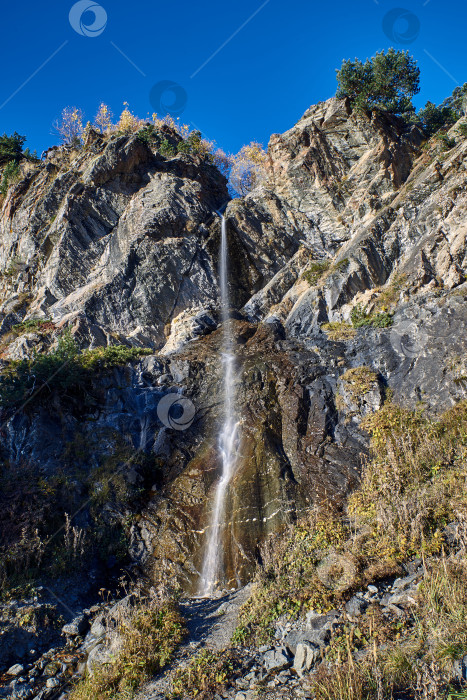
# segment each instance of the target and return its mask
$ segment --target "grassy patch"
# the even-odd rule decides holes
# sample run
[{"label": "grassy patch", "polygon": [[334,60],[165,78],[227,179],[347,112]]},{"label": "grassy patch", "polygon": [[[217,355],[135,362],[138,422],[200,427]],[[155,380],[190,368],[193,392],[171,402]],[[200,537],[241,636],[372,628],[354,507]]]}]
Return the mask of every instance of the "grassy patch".
[{"label": "grassy patch", "polygon": [[393,322],[392,314],[385,311],[377,313],[369,313],[363,308],[361,304],[357,304],[351,311],[351,316],[352,326],[357,329],[362,327],[385,328],[390,327]]},{"label": "grassy patch", "polygon": [[80,351],[77,344],[69,333],[64,333],[59,339],[57,348],[46,354],[37,354],[31,359],[10,361],[0,376],[0,404],[4,408],[11,409],[44,395],[55,392],[64,393],[78,390],[90,382],[94,374],[131,361],[153,352],[149,349],[120,346],[112,346],[90,350]]},{"label": "grassy patch", "polygon": [[316,286],[330,266],[330,261],[315,261],[310,264],[306,271],[302,274],[302,278],[311,286]]},{"label": "grassy patch", "polygon": [[204,650],[194,658],[186,668],[178,670],[174,675],[172,681],[173,692],[170,697],[174,700],[180,700],[196,698],[200,700],[206,700],[213,698],[215,694],[221,692],[229,682],[238,675],[241,668],[236,651],[232,649],[227,649],[217,653]]},{"label": "grassy patch", "polygon": [[355,399],[364,394],[367,393],[378,384],[378,375],[371,369],[365,366],[348,369],[341,378],[344,383],[346,388],[352,396]]},{"label": "grassy patch", "polygon": [[171,660],[176,650],[185,637],[186,632],[183,620],[175,604],[167,602],[162,603],[146,602],[138,605],[119,621],[116,632],[119,638],[120,648],[111,661],[96,668],[92,676],[88,676],[75,687],[70,696],[71,700],[130,700],[145,681],[165,667]]},{"label": "grassy patch", "polygon": [[396,558],[400,560],[415,554],[439,553],[442,545],[442,529],[461,512],[467,513],[467,498],[464,485],[467,477],[467,402],[462,402],[445,413],[439,421],[430,420],[420,411],[412,411],[389,403],[379,411],[365,418],[361,425],[371,433],[371,458],[364,468],[361,487],[349,499],[349,509],[359,522],[372,528],[365,545],[366,552],[381,559]]},{"label": "grassy patch", "polygon": [[321,327],[326,333],[329,339],[333,341],[345,341],[350,340],[355,337],[356,333],[355,329],[346,322],[342,321],[343,322],[329,322],[322,325]]},{"label": "grassy patch", "polygon": [[[454,700],[465,695],[459,688],[455,690],[450,684],[453,661],[461,659],[467,651],[467,562],[457,557],[443,557],[427,564],[428,572],[420,586],[416,598],[417,605],[413,614],[406,613],[402,618],[389,620],[383,616],[378,606],[371,606],[365,615],[360,618],[355,626],[346,625],[332,640],[326,654],[326,663],[320,667],[312,683],[313,696],[319,700],[379,700],[383,698],[400,698],[418,700]],[[367,652],[363,660],[357,663],[352,655],[359,650]]]},{"label": "grassy patch", "polygon": [[[421,590],[418,608],[418,623],[392,622],[382,618],[380,608],[361,621],[359,631],[351,642],[352,649],[371,648],[375,644],[399,644],[407,636],[416,647],[429,649],[440,665],[466,653],[467,633],[466,619],[467,579],[465,561],[437,564],[436,559],[446,546],[443,531],[448,523],[457,520],[467,548],[467,498],[465,490],[467,475],[467,402],[462,402],[446,412],[438,421],[428,418],[420,411],[411,411],[390,403],[364,420],[362,426],[371,434],[371,452],[363,468],[361,485],[349,499],[347,520],[339,514],[321,510],[310,511],[297,525],[270,538],[262,548],[262,564],[257,573],[251,596],[242,609],[233,642],[239,644],[268,641],[273,633],[277,618],[294,618],[308,609],[323,612],[339,605],[356,590],[369,583],[401,573],[400,563],[416,555],[435,562]],[[366,391],[378,378],[368,367],[349,370],[347,379],[357,391]],[[350,644],[344,635],[332,645],[329,661],[349,662],[344,651]],[[370,693],[367,668],[355,681]]]},{"label": "grassy patch", "polygon": [[48,333],[55,331],[55,326],[51,319],[40,319],[32,318],[15,325],[12,327],[13,333],[14,332],[18,335],[31,332]]},{"label": "grassy patch", "polygon": [[[233,643],[243,644],[247,641],[263,642],[270,640],[275,620],[282,616],[293,620],[303,611],[311,609],[324,612],[332,608],[341,597],[344,589],[351,585],[346,574],[346,562],[335,556],[335,551],[345,540],[348,534],[346,527],[336,515],[328,511],[322,512],[312,510],[295,526],[270,538],[262,549],[263,566],[258,572],[251,596],[240,612],[239,624],[234,634]],[[319,566],[327,551],[329,556],[324,565]]]}]

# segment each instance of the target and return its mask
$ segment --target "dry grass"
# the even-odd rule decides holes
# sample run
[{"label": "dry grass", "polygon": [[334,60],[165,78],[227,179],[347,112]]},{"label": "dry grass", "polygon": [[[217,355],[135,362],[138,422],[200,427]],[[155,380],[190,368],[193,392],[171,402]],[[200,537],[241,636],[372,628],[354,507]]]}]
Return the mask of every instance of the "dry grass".
[{"label": "dry grass", "polygon": [[365,545],[367,553],[372,553],[381,558],[403,559],[414,554],[432,554],[440,551],[443,540],[442,531],[446,524],[464,513],[467,517],[467,495],[464,488],[467,475],[467,402],[462,402],[445,413],[439,421],[430,420],[420,411],[411,411],[389,403],[376,413],[366,418],[361,425],[371,433],[371,458],[364,467],[361,488],[349,499],[349,511],[356,519],[357,524],[370,526],[372,532]]},{"label": "dry grass", "polygon": [[378,386],[378,375],[371,369],[365,366],[348,369],[341,378],[344,383],[346,388],[354,399],[370,391],[374,388]]},{"label": "dry grass", "polygon": [[182,641],[186,633],[183,619],[178,611],[177,607],[172,601],[141,600],[131,609],[122,611],[113,634],[107,641],[117,650],[109,662],[97,668],[74,688],[70,696],[71,700],[129,700],[145,681],[158,672],[171,660],[176,649]]},{"label": "dry grass", "polygon": [[383,679],[381,670],[378,665],[364,664],[354,664],[350,655],[348,662],[328,667],[323,665],[318,671],[312,687],[314,700],[385,700],[390,698],[390,689],[386,688]]},{"label": "dry grass", "polygon": [[198,698],[196,700],[209,700],[218,696],[233,679],[241,675],[242,669],[241,660],[234,649],[228,649],[215,653],[205,649],[191,660],[187,667],[177,670],[172,679],[172,692],[170,696],[173,700]]},{"label": "dry grass", "polygon": [[312,609],[323,612],[332,608],[353,583],[354,557],[342,558],[337,552],[349,534],[341,519],[329,510],[313,509],[297,524],[267,540],[261,551],[263,564],[257,573],[251,596],[241,610],[239,625],[232,640],[237,643],[244,643],[247,639],[262,642],[270,638],[273,622],[280,617],[295,618],[304,610]]},{"label": "dry grass", "polygon": [[[336,514],[314,509],[294,527],[271,538],[262,549],[263,566],[258,572],[252,594],[241,612],[240,625],[234,636],[236,643],[267,641],[279,616],[293,618],[309,608],[322,612],[342,604],[356,589],[384,578],[402,574],[400,563],[415,555],[422,555],[428,572],[416,596],[416,603],[400,618],[387,619],[378,606],[371,606],[352,632],[347,629],[333,639],[327,653],[327,665],[318,673],[313,691],[317,700],[385,700],[391,697],[418,700],[448,697],[452,662],[467,653],[467,438],[467,402],[462,402],[446,412],[439,420],[430,419],[420,411],[410,411],[389,403],[363,423],[371,436],[371,453],[363,470],[361,486],[350,498],[348,521]],[[444,535],[446,524],[457,521],[451,553]],[[358,664],[352,661],[356,649],[367,650],[367,659]]]},{"label": "dry grass", "polygon": [[345,322],[330,322],[322,325],[321,327],[326,333],[329,340],[336,341],[345,341],[350,340],[354,338],[356,334],[356,330],[352,326]]}]

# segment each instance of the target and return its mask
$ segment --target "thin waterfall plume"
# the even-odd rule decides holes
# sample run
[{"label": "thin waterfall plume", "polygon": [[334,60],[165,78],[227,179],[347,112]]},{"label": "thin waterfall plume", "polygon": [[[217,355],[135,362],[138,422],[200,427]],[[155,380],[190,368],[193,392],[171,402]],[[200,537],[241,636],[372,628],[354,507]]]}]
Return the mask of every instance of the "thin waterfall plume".
[{"label": "thin waterfall plume", "polygon": [[221,476],[216,488],[213,504],[212,517],[207,529],[207,540],[201,576],[200,591],[201,595],[210,595],[219,585],[222,581],[224,572],[224,560],[222,544],[222,537],[225,524],[225,507],[228,488],[236,467],[236,456],[238,425],[235,414],[235,361],[230,313],[230,303],[228,285],[228,253],[226,220],[222,216],[220,259],[219,272],[220,280],[221,308],[223,336],[221,357],[222,363],[223,389],[223,422],[219,437],[219,447],[222,464]]}]

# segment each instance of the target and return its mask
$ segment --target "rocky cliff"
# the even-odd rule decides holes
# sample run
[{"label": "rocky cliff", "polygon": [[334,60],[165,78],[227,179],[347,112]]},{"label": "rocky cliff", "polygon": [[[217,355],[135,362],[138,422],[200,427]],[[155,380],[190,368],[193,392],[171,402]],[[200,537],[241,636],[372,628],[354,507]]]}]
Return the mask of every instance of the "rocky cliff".
[{"label": "rocky cliff", "polygon": [[[346,100],[333,99],[310,108],[292,129],[269,140],[267,180],[243,199],[230,199],[224,177],[202,155],[163,155],[159,140],[148,142],[137,135],[103,137],[90,131],[82,149],[52,148],[40,164],[30,165],[3,200],[0,224],[0,337],[3,372],[11,372],[17,362],[54,349],[60,335],[68,334],[82,350],[118,345],[149,349],[144,357],[110,367],[97,364],[95,373],[73,387],[52,388],[47,381],[2,409],[1,458],[8,468],[40,473],[42,487],[67,477],[70,502],[57,501],[53,533],[67,513],[78,511],[75,524],[85,532],[94,528],[97,502],[100,516],[124,530],[127,559],[156,581],[175,579],[188,591],[196,588],[214,486],[220,468],[217,439],[221,415],[219,296],[217,273],[221,209],[228,225],[241,441],[237,469],[228,497],[229,521],[225,530],[226,586],[247,582],[266,536],[291,522],[312,505],[328,500],[339,506],[356,484],[369,439],[359,426],[363,417],[381,407],[389,397],[407,406],[424,405],[428,413],[437,414],[466,396],[467,139],[451,128],[452,148],[434,139],[425,143],[419,130],[390,115],[353,113]],[[184,431],[163,423],[157,410],[161,398],[177,391],[196,407],[194,419]],[[176,144],[181,136],[164,126],[160,137]],[[2,543],[5,552],[18,543],[7,533]],[[86,563],[97,571],[95,558]]]}]

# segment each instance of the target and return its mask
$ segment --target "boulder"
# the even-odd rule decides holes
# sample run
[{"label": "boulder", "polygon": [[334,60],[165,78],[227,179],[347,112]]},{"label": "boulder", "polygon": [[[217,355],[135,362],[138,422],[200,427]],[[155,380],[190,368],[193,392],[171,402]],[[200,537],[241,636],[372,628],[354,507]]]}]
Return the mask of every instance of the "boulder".
[{"label": "boulder", "polygon": [[293,667],[297,674],[301,677],[312,668],[313,664],[317,661],[320,656],[320,647],[308,642],[297,643],[294,660]]},{"label": "boulder", "polygon": [[8,669],[7,672],[8,675],[16,677],[21,675],[22,672],[23,674],[24,668],[21,664],[15,664]]},{"label": "boulder", "polygon": [[347,613],[350,617],[356,617],[362,615],[368,607],[368,601],[362,598],[355,595],[345,604],[345,609]]},{"label": "boulder", "polygon": [[283,643],[294,655],[299,644],[304,643],[308,643],[320,648],[326,645],[331,636],[329,627],[322,627],[324,628],[313,630],[294,630],[288,633],[284,638]]},{"label": "boulder", "polygon": [[278,671],[290,667],[292,663],[292,658],[285,647],[279,647],[266,652],[263,657],[263,664],[267,672]]},{"label": "boulder", "polygon": [[62,628],[62,633],[68,636],[72,637],[82,635],[86,630],[89,624],[87,618],[83,615],[78,615],[69,623],[65,624]]}]

